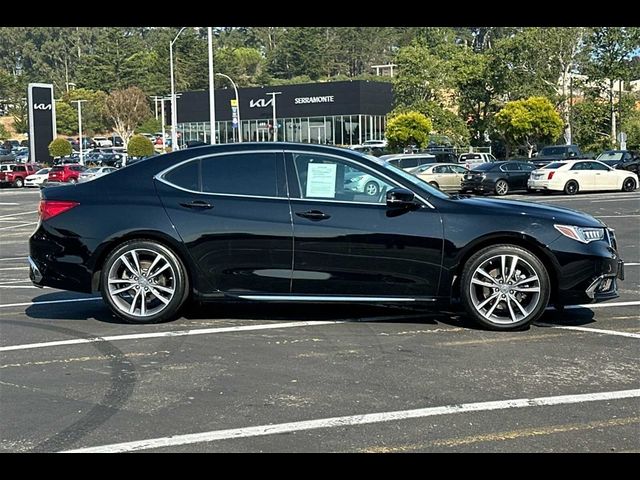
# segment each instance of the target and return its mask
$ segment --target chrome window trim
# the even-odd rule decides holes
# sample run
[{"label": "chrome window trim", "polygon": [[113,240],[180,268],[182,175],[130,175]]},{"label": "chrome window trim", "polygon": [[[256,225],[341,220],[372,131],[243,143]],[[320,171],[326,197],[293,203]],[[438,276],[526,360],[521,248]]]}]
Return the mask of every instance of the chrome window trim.
[{"label": "chrome window trim", "polygon": [[[225,196],[243,198],[252,198],[282,200],[298,200],[339,203],[373,205],[386,205],[386,203],[354,202],[351,201],[316,199],[292,198],[288,191],[289,197],[280,197],[239,194],[208,192],[196,191],[184,188],[174,184],[163,178],[165,174],[187,163],[194,161],[218,156],[243,154],[252,153],[297,153],[322,155],[353,163],[386,179],[392,184],[400,188],[408,188],[404,185],[400,184],[395,180],[375,170],[370,167],[350,158],[346,158],[333,153],[317,152],[305,150],[294,150],[290,149],[278,150],[269,149],[265,150],[258,150],[214,153],[186,159],[176,164],[170,166],[154,175],[153,179],[179,190],[194,194],[204,195]],[[418,199],[431,209],[436,209],[430,202],[410,188],[409,188]]]},{"label": "chrome window trim", "polygon": [[[322,155],[336,158],[340,160],[356,164],[371,172],[388,180],[388,182],[397,187],[411,190],[417,198],[430,208],[435,209],[432,204],[421,196],[415,193],[413,189],[399,183],[395,180],[382,173],[375,170],[370,167],[350,158],[343,157],[333,153],[317,152],[305,150],[299,150],[285,149],[284,152],[293,154],[297,153]],[[336,203],[353,203],[371,205],[386,205],[386,203],[360,202],[356,202],[337,200],[311,199],[299,198],[300,199],[289,198],[292,200],[317,201],[330,201]],[[301,190],[301,186],[299,186],[300,192]],[[294,168],[295,166],[295,159],[294,161]]]}]

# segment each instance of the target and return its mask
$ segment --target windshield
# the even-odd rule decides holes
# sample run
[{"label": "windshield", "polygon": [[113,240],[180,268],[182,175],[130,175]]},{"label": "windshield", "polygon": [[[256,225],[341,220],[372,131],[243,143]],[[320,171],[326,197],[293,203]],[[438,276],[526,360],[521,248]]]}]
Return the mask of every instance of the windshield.
[{"label": "windshield", "polygon": [[93,167],[95,168],[90,168],[85,171],[85,173],[95,173],[99,172],[100,168],[97,168]]},{"label": "windshield", "polygon": [[620,160],[624,157],[622,152],[604,152],[597,157],[596,160],[603,161]]},{"label": "windshield", "polygon": [[51,170],[48,168],[44,168],[39,170],[36,172],[36,175],[41,175],[46,174]]},{"label": "windshield", "polygon": [[414,176],[407,172],[373,156],[363,154],[363,156],[381,166],[395,173],[427,193],[436,197],[444,199],[449,198],[451,196],[430,185],[426,182],[415,176]]}]

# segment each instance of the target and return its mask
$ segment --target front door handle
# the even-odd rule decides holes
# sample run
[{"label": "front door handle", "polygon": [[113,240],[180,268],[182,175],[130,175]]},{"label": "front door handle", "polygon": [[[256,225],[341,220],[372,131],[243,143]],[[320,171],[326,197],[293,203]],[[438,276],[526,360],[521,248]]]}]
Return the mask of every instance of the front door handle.
[{"label": "front door handle", "polygon": [[205,201],[200,200],[196,200],[191,202],[185,203],[180,203],[180,205],[187,208],[196,209],[212,209],[213,205]]},{"label": "front door handle", "polygon": [[324,220],[330,218],[331,216],[320,211],[316,210],[310,210],[312,211],[300,212],[296,212],[297,216],[305,218],[316,221],[320,220]]}]

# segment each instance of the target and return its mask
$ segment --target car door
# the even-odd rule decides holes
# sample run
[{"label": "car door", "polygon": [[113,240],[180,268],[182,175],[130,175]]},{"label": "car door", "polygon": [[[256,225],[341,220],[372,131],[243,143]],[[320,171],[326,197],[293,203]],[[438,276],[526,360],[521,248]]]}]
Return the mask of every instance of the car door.
[{"label": "car door", "polygon": [[293,238],[290,207],[287,196],[282,151],[264,151],[221,153],[187,161],[156,176],[156,187],[167,213],[182,239],[201,275],[211,284],[213,294],[216,290],[234,294],[250,293],[288,294],[290,290],[292,263],[292,246]]},{"label": "car door", "polygon": [[615,169],[611,168],[601,162],[593,161],[595,162],[590,162],[591,168],[594,172],[594,188],[597,190],[617,190],[619,187],[620,179]]},{"label": "car door", "polygon": [[434,167],[432,171],[433,173],[431,182],[432,181],[436,182],[441,190],[445,190],[450,187],[451,177],[451,172],[450,168],[446,165],[439,165]]},{"label": "car door", "polygon": [[576,162],[571,168],[568,173],[569,173],[567,181],[573,179],[577,181],[579,185],[579,189],[582,191],[590,191],[595,189],[595,171],[591,169],[590,162]]},{"label": "car door", "polygon": [[[386,204],[386,191],[399,185],[388,177],[371,167],[340,156],[301,151],[292,151],[285,154],[293,215],[294,239],[294,253],[292,294],[299,296],[312,295],[344,296],[348,299],[366,298],[429,297],[436,295],[440,278],[443,232],[440,215],[427,205],[412,211],[390,211]],[[373,196],[345,189],[345,171],[354,169],[377,179],[382,188],[379,195]]]}]

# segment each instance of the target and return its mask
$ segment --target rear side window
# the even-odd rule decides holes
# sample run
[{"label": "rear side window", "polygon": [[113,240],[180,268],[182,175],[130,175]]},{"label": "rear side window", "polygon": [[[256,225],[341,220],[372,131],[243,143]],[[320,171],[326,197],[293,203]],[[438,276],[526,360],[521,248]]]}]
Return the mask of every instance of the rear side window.
[{"label": "rear side window", "polygon": [[56,172],[63,171],[64,169],[64,167],[62,166],[54,166],[51,171]]},{"label": "rear side window", "polygon": [[263,153],[248,153],[216,156],[202,159],[202,192],[213,193],[277,197],[277,153],[265,152]]},{"label": "rear side window", "polygon": [[163,178],[168,182],[178,187],[189,190],[196,191],[200,191],[199,171],[200,161],[196,160],[184,164],[173,169],[166,173]]}]

